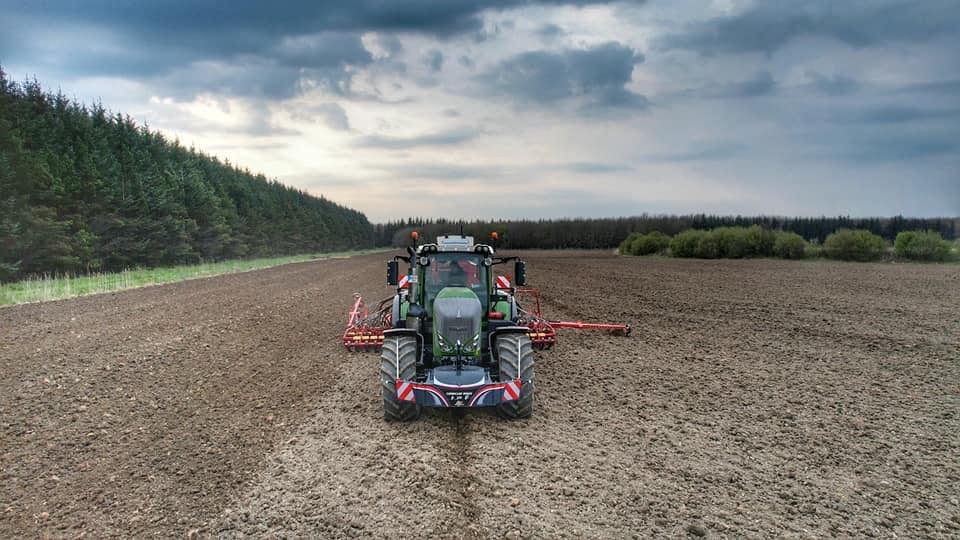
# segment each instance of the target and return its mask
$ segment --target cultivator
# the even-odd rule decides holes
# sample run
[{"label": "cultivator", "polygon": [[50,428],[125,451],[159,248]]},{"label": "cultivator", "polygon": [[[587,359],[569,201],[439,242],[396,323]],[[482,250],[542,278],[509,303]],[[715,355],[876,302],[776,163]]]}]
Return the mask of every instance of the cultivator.
[{"label": "cultivator", "polygon": [[[631,329],[629,324],[550,320],[543,317],[542,312],[541,296],[538,289],[531,287],[517,287],[512,290],[518,306],[518,324],[529,328],[528,334],[534,347],[539,350],[548,350],[557,343],[557,330],[563,328],[583,330],[597,330],[630,335]],[[371,313],[360,294],[355,294],[353,306],[348,315],[348,321],[342,339],[343,344],[349,351],[379,351],[383,345],[384,331],[393,328],[392,303],[393,297],[383,299]]]}]

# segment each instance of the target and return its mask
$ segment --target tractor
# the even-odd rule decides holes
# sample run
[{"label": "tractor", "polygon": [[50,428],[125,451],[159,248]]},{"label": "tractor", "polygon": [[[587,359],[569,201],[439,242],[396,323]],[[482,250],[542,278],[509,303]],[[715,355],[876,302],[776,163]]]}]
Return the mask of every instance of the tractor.
[{"label": "tractor", "polygon": [[[395,295],[382,301],[372,317],[358,294],[343,337],[343,344],[350,350],[381,350],[380,376],[384,415],[387,420],[408,421],[417,419],[423,407],[463,408],[494,407],[501,416],[509,419],[530,418],[534,404],[534,349],[547,349],[556,342],[556,327],[614,330],[629,334],[629,325],[550,321],[541,317],[539,292],[527,287],[525,262],[516,257],[498,257],[490,244],[475,244],[472,237],[461,235],[443,235],[434,243],[417,245],[414,233],[414,245],[408,246],[406,255],[396,255],[387,264],[387,282],[398,290]],[[513,262],[513,282],[506,276],[495,274],[495,267]],[[406,274],[400,275],[400,262],[406,263]]]}]

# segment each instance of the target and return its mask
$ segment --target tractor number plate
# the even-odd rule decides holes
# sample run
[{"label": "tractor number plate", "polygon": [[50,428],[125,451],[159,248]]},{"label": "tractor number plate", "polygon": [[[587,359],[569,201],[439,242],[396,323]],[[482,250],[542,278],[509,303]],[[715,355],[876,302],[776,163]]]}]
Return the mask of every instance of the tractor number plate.
[{"label": "tractor number plate", "polygon": [[456,407],[460,407],[464,406],[468,403],[471,396],[472,396],[472,392],[454,391],[446,391],[445,394],[451,406]]}]

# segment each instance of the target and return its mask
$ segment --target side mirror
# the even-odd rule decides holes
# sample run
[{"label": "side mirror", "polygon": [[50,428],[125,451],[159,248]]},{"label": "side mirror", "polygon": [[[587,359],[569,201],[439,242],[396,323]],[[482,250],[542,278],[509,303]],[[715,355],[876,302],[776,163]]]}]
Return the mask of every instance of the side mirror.
[{"label": "side mirror", "polygon": [[395,286],[398,284],[399,264],[398,260],[390,260],[387,265],[387,281],[388,285]]},{"label": "side mirror", "polygon": [[514,281],[517,286],[526,286],[526,279],[525,262],[519,260],[515,262],[515,274]]}]

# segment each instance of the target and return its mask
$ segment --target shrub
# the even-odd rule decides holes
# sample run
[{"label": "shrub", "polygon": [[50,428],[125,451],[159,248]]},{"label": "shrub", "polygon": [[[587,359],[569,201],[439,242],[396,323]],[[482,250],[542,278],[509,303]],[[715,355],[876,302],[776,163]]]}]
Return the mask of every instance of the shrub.
[{"label": "shrub", "polygon": [[690,229],[681,232],[674,236],[670,242],[669,246],[671,253],[674,257],[682,257],[687,258],[700,256],[697,253],[702,239],[707,235],[704,231]]},{"label": "shrub", "polygon": [[799,234],[792,232],[778,232],[775,236],[773,250],[773,254],[777,257],[787,259],[802,259],[806,256],[807,242]]},{"label": "shrub", "polygon": [[630,254],[635,255],[647,255],[664,252],[669,247],[670,243],[670,237],[658,231],[654,231],[647,234],[637,236],[631,243],[629,247]]},{"label": "shrub", "polygon": [[[702,245],[701,250],[704,254],[703,258],[743,258],[747,255],[748,249],[746,234],[746,229],[739,227],[720,227],[712,230],[708,233],[706,245]],[[706,255],[714,255],[711,257]]]},{"label": "shrub", "polygon": [[721,257],[721,238],[724,233],[717,233],[714,231],[707,231],[702,237],[697,247],[695,254],[696,258],[713,259]]},{"label": "shrub", "polygon": [[883,238],[866,230],[859,230],[841,229],[828,235],[823,245],[823,253],[828,258],[853,261],[868,261],[880,259],[884,254],[886,247]]},{"label": "shrub", "polygon": [[745,236],[748,249],[747,256],[751,256],[768,257],[774,255],[774,249],[777,237],[775,232],[758,225],[754,225],[745,230]]},{"label": "shrub", "polygon": [[639,233],[632,233],[618,246],[618,252],[622,255],[632,255],[631,248],[633,242],[642,235]]},{"label": "shrub", "polygon": [[949,257],[951,249],[950,243],[944,240],[937,231],[905,231],[899,233],[895,239],[894,248],[895,254],[899,257],[913,260],[928,261],[943,261]]}]

